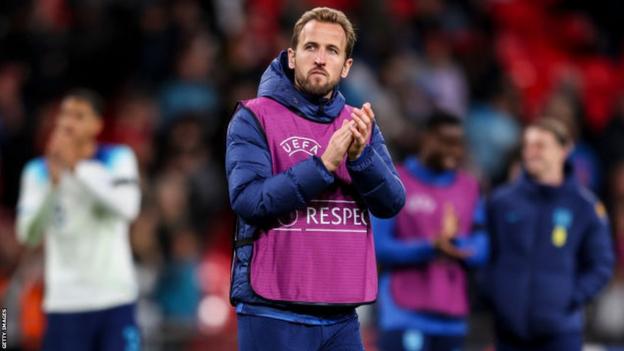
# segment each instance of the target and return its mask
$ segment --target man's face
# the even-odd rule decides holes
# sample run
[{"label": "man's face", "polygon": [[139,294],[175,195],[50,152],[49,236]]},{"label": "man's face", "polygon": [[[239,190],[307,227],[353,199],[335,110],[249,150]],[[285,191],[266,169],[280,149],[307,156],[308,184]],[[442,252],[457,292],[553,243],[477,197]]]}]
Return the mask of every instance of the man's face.
[{"label": "man's face", "polygon": [[462,126],[447,124],[449,125],[442,125],[428,132],[425,137],[423,147],[423,151],[425,154],[427,164],[431,167],[438,171],[453,171],[458,169],[463,161],[464,153],[464,132]]},{"label": "man's face", "polygon": [[59,117],[57,121],[57,127],[78,143],[82,143],[87,142],[93,139],[98,135],[102,128],[102,122],[89,103],[78,98],[68,97],[62,101]]},{"label": "man's face", "polygon": [[339,82],[341,78],[346,78],[353,61],[351,58],[347,59],[346,46],[347,41],[345,32],[339,24],[320,22],[313,20],[306,23],[302,29],[297,47],[288,49],[289,67],[295,71],[295,86],[306,93],[316,96],[328,97]]},{"label": "man's face", "polygon": [[535,127],[529,127],[524,134],[522,155],[525,168],[528,173],[535,177],[540,177],[551,172],[556,169],[562,169],[566,158],[568,154],[568,149],[560,144],[551,132]]}]

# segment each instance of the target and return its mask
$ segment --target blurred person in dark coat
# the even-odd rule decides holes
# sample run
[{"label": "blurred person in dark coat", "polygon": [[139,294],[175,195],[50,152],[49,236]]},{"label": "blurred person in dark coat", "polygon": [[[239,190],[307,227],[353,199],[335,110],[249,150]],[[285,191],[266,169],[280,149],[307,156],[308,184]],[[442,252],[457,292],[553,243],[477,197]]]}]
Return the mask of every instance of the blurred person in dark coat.
[{"label": "blurred person in dark coat", "polygon": [[485,294],[493,310],[495,319],[497,350],[509,350],[580,351],[583,343],[583,308],[605,285],[613,273],[614,257],[609,225],[605,207],[590,191],[579,185],[568,158],[572,147],[572,138],[564,124],[554,118],[542,118],[524,130],[522,155],[523,171],[518,180],[495,191],[487,206],[488,232],[491,236],[491,260],[486,272]]}]

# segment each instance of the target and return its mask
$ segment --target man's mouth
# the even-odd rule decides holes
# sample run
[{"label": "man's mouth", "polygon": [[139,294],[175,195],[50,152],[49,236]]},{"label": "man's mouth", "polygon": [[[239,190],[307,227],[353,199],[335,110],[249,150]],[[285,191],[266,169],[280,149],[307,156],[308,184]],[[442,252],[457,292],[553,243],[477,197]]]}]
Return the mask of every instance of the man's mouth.
[{"label": "man's mouth", "polygon": [[320,75],[327,76],[327,73],[323,71],[319,70],[312,70],[311,72],[310,70],[309,76],[315,75],[316,74]]}]

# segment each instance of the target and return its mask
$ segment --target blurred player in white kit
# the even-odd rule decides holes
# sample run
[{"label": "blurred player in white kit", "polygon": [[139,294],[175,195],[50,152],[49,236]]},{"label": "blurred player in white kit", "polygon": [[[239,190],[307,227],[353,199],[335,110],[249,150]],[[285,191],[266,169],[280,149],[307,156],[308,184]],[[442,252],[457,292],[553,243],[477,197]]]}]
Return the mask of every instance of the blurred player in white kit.
[{"label": "blurred player in white kit", "polygon": [[134,153],[127,147],[121,145],[99,144],[96,139],[103,127],[103,101],[97,94],[84,88],[67,93],[62,102],[61,109],[44,156],[31,160],[23,169],[18,207],[17,230],[19,242],[32,247],[43,242],[45,259],[45,286],[44,309],[47,319],[47,326],[44,338],[43,350],[140,350],[140,334],[135,321],[135,303],[138,293],[129,241],[129,226],[139,212],[140,202],[139,177]]}]

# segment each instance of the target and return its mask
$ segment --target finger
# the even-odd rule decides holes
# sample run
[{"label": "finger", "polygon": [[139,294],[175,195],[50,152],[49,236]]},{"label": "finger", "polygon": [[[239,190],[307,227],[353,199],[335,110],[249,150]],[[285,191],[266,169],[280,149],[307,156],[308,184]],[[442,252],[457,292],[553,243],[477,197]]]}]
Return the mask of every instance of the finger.
[{"label": "finger", "polygon": [[362,109],[357,108],[353,108],[352,111],[352,116],[355,115],[361,117],[359,118],[363,118],[367,115],[366,114]]},{"label": "finger", "polygon": [[366,124],[362,118],[357,115],[353,114],[352,115],[353,121],[355,122],[359,130],[360,130],[363,132],[365,132],[368,128],[367,124]]},{"label": "finger", "polygon": [[352,114],[354,114],[357,116],[358,116],[368,125],[372,123],[372,121],[370,117],[367,112],[361,109],[354,108]]},{"label": "finger", "polygon": [[369,133],[372,128],[373,121],[372,119],[367,113],[363,112],[361,117],[364,122],[366,127],[364,130],[367,133]]},{"label": "finger", "polygon": [[341,127],[339,129],[335,130],[331,138],[333,138],[331,139],[337,138],[344,134],[349,133],[349,125],[350,121],[346,120],[344,120]]},{"label": "finger", "polygon": [[344,132],[344,130],[347,130],[351,127],[349,126],[354,124],[355,123],[351,120],[344,120],[343,124],[341,128],[342,128]]},{"label": "finger", "polygon": [[462,250],[458,249],[454,246],[448,242],[445,242],[441,244],[441,248],[444,253],[449,256],[452,257],[460,259],[464,259],[470,257],[472,254],[472,252],[468,250]]},{"label": "finger", "polygon": [[356,141],[361,145],[365,144],[366,139],[365,138],[363,134],[358,131],[358,129],[353,126],[352,128],[351,126],[351,130]]},{"label": "finger", "polygon": [[351,140],[352,136],[352,133],[350,129],[353,125],[351,123],[347,123],[349,124],[345,124],[337,133],[336,132],[335,139],[338,144],[341,144]]},{"label": "finger", "polygon": [[336,143],[339,145],[343,145],[347,143],[350,143],[352,138],[352,134],[350,130],[348,128],[346,132],[347,133],[343,133],[338,136],[336,140]]},{"label": "finger", "polygon": [[375,119],[375,115],[371,105],[369,102],[365,102],[367,103],[364,103],[362,108],[373,121]]},{"label": "finger", "polygon": [[351,133],[350,128],[356,123],[353,121],[347,121],[347,123],[342,127],[341,128],[341,135],[344,135],[349,136]]}]

